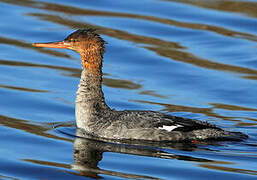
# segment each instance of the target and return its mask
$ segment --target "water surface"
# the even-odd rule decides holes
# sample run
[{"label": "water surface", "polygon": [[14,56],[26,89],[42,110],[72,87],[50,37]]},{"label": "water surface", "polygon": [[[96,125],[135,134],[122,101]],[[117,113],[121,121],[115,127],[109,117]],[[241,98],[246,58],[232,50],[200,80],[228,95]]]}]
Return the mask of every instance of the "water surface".
[{"label": "water surface", "polygon": [[[22,0],[18,1],[8,0],[0,0],[0,8],[2,15],[0,19],[0,127],[1,137],[0,160],[0,179],[80,179],[91,178],[120,179],[127,178],[150,179],[256,179],[257,171],[257,132],[257,101],[256,97],[257,87],[257,1],[238,0],[228,1],[218,0],[206,1],[182,0],[140,0],[121,1],[115,0],[89,1],[76,1]],[[168,143],[164,145],[142,144],[128,145],[98,141],[90,139],[75,138],[74,102],[81,71],[79,55],[69,50],[58,50],[32,47],[31,43],[61,40],[77,28],[94,27],[108,43],[104,59],[104,90],[106,101],[111,107],[119,110],[126,109],[152,110],[210,122],[227,130],[243,132],[249,136],[247,140],[240,142],[217,142],[188,144],[178,143]]]}]

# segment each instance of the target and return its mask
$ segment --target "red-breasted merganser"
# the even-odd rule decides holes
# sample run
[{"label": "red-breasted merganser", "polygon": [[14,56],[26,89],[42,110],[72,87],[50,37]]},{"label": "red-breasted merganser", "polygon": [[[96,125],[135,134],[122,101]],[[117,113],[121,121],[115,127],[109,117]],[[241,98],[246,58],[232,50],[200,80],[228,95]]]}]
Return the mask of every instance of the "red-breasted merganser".
[{"label": "red-breasted merganser", "polygon": [[105,101],[103,92],[102,91],[102,65],[103,55],[105,51],[105,41],[92,29],[81,29],[74,32],[62,41],[47,43],[34,43],[33,46],[41,47],[69,49],[73,50],[80,54],[81,58],[82,70],[79,87],[77,91],[76,106],[76,123],[77,127],[96,137],[119,140],[138,140],[161,141],[184,141],[207,140],[211,139],[218,140],[224,140],[229,139],[234,140],[238,140],[248,137],[240,132],[232,132],[226,131],[214,125],[204,122],[170,115],[152,111],[141,111],[133,110],[117,111],[109,108]]}]

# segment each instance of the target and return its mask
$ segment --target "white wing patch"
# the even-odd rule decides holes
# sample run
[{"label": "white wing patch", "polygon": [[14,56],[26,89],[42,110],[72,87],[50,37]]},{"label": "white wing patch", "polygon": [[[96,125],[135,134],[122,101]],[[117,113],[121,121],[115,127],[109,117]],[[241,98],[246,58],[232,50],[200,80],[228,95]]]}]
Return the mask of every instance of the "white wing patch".
[{"label": "white wing patch", "polygon": [[171,131],[177,128],[182,127],[184,127],[182,125],[178,125],[168,126],[163,125],[163,127],[159,127],[159,129],[163,129],[167,131]]}]

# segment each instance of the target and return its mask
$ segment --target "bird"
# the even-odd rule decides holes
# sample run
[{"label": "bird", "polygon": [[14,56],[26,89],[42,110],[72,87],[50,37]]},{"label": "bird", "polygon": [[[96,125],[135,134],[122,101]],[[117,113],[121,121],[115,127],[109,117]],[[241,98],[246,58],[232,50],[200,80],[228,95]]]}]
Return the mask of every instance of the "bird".
[{"label": "bird", "polygon": [[89,28],[82,29],[79,29],[73,32],[61,41],[46,43],[34,43],[33,46],[51,48],[70,49],[80,54],[82,70],[75,103],[75,107],[76,127],[93,136],[105,139],[115,140],[146,141],[163,142],[167,141],[172,142],[180,142],[188,141],[190,142],[212,140],[241,140],[247,138],[247,135],[240,132],[232,132],[222,129],[215,125],[208,123],[208,122],[170,115],[161,112],[145,110],[123,110],[119,111],[111,108],[106,104],[105,98],[102,89],[102,74],[103,58],[105,51],[105,45],[106,43],[101,36],[97,33],[95,29]]}]

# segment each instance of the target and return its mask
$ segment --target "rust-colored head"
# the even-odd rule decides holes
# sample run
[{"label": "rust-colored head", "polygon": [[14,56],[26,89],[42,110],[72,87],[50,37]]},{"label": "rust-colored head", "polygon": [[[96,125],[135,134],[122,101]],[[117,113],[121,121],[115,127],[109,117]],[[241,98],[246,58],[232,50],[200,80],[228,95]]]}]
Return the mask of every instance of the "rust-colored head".
[{"label": "rust-colored head", "polygon": [[58,48],[65,49],[69,49],[73,50],[77,52],[81,55],[81,60],[82,66],[83,68],[87,68],[93,70],[101,69],[102,65],[102,61],[103,55],[105,51],[105,47],[104,46],[105,42],[97,33],[96,34],[94,29],[79,29],[71,34],[62,41],[57,42],[45,43],[34,43],[33,46],[39,47]]}]

